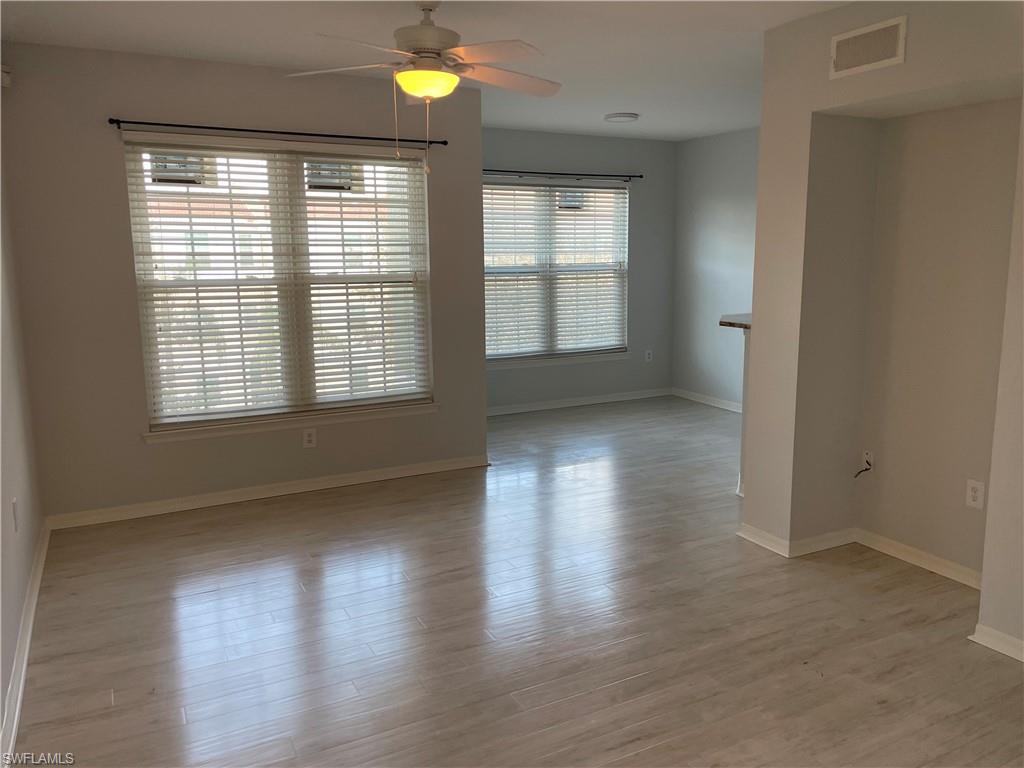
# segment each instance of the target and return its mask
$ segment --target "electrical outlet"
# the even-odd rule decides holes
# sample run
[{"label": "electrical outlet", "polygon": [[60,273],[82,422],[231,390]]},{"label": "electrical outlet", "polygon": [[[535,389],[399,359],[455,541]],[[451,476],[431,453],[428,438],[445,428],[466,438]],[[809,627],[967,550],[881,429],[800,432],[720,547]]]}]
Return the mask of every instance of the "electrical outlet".
[{"label": "electrical outlet", "polygon": [[19,527],[18,515],[17,506],[17,498],[13,497],[11,501],[11,508],[13,523],[14,532],[17,532]]},{"label": "electrical outlet", "polygon": [[985,488],[984,483],[968,478],[966,488],[966,503],[968,507],[979,509],[984,508]]},{"label": "electrical outlet", "polygon": [[303,430],[302,435],[302,448],[313,448],[317,447],[317,433],[315,428],[308,428]]},{"label": "electrical outlet", "polygon": [[653,350],[646,350],[644,356],[645,362],[649,363],[653,361]]}]

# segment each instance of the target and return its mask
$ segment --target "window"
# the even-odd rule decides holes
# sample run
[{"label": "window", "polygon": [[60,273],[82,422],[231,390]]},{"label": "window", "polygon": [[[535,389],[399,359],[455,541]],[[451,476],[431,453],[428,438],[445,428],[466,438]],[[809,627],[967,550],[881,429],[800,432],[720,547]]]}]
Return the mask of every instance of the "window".
[{"label": "window", "polygon": [[430,399],[428,262],[425,179],[422,161],[333,154],[334,147],[312,147],[310,152],[260,145],[260,149],[192,146],[130,141],[126,145],[127,176],[151,425],[158,427],[210,419],[224,419],[353,405]]},{"label": "window", "polygon": [[486,347],[488,358],[549,355],[626,349],[627,289],[628,190],[624,188],[596,188],[516,185],[485,182],[483,196],[485,259]]}]

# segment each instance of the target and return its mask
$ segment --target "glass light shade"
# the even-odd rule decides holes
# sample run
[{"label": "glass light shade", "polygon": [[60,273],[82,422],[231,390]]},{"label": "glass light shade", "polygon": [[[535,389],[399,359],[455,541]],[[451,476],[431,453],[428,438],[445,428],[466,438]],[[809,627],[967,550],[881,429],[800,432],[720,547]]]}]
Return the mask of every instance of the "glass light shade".
[{"label": "glass light shade", "polygon": [[459,76],[450,72],[439,70],[417,69],[410,69],[397,72],[396,77],[398,84],[404,92],[414,97],[434,99],[442,98],[452,93],[457,86],[460,80]]}]

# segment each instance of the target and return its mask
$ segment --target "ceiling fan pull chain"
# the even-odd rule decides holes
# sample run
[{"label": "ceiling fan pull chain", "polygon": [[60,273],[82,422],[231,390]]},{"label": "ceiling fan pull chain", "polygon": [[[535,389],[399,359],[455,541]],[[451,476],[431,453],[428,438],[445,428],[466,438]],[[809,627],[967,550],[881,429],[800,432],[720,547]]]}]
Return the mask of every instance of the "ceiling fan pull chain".
[{"label": "ceiling fan pull chain", "polygon": [[397,96],[397,92],[398,88],[397,83],[397,71],[393,71],[393,101],[394,119],[395,141],[395,158],[400,159],[401,157],[399,141],[399,128],[398,119]]},{"label": "ceiling fan pull chain", "polygon": [[428,97],[424,99],[425,105],[426,135],[426,139],[424,153],[424,159],[425,173],[430,174],[429,153],[430,141],[430,109],[431,99]]}]

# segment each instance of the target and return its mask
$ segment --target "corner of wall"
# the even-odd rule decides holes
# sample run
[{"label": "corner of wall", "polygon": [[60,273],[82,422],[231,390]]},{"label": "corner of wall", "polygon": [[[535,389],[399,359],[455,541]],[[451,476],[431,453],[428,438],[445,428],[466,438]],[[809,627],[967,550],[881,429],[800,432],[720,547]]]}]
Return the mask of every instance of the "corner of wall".
[{"label": "corner of wall", "polygon": [[1024,662],[1024,565],[1022,561],[1021,542],[1024,537],[1024,482],[1021,471],[1024,459],[1024,430],[1022,412],[1024,397],[1024,363],[1022,359],[1024,344],[1024,235],[1022,231],[1022,206],[1024,202],[1024,108],[1022,108],[1021,129],[1018,144],[1017,175],[997,398],[995,427],[993,434],[984,545],[983,567],[978,625],[972,639]]},{"label": "corner of wall", "polygon": [[722,314],[747,313],[750,309],[753,277],[753,260],[757,195],[757,129],[743,129],[676,142],[675,149],[675,241],[673,259],[673,343],[672,388],[712,400],[735,403],[742,400],[744,342],[742,332],[717,326]]},{"label": "corner of wall", "polygon": [[17,623],[16,643],[6,688],[3,692],[2,724],[0,728],[0,755],[13,753],[15,749],[27,674],[34,623],[51,530],[44,523],[39,531],[33,551],[31,570]]},{"label": "corner of wall", "polygon": [[814,113],[812,119],[799,335],[791,520],[791,535],[798,540],[825,535],[857,526],[854,473],[858,466],[864,385],[868,288],[873,253],[879,131],[876,120]]},{"label": "corner of wall", "polygon": [[0,203],[0,227],[3,233],[0,248],[0,374],[3,393],[0,420],[2,443],[0,447],[0,517],[3,571],[0,587],[0,627],[2,714],[0,753],[10,752],[14,745],[27,664],[29,645],[48,539],[37,491],[29,402],[30,388],[26,379],[18,302],[14,284],[16,272],[10,227],[9,196],[3,193]]}]

